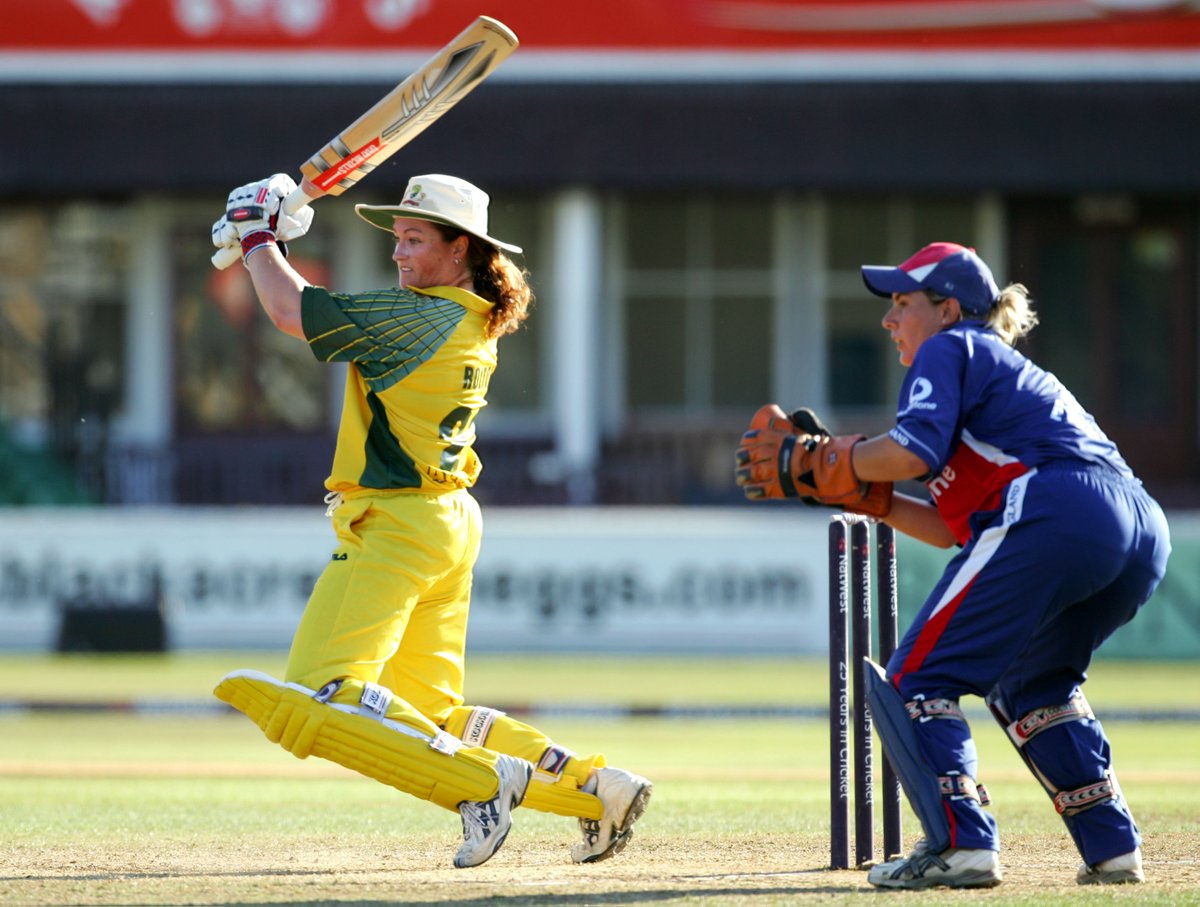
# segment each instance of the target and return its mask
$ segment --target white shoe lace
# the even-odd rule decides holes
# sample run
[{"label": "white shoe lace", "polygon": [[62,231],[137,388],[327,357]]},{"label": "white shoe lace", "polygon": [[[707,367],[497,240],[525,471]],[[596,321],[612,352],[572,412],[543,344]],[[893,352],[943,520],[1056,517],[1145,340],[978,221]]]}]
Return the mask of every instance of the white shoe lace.
[{"label": "white shoe lace", "polygon": [[496,799],[483,802],[464,803],[460,808],[464,826],[464,840],[468,842],[476,840],[480,843],[485,842],[489,836],[494,831],[499,818]]}]

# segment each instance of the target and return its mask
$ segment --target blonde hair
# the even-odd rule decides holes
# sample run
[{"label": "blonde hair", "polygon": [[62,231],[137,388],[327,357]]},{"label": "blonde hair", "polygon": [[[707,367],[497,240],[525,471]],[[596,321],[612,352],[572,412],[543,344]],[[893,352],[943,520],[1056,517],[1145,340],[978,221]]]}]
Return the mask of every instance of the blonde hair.
[{"label": "blonde hair", "polygon": [[987,326],[1010,346],[1015,346],[1018,341],[1028,335],[1038,323],[1038,317],[1032,306],[1032,300],[1028,290],[1023,284],[1015,283],[1007,286],[1002,290],[990,309],[986,319]]}]

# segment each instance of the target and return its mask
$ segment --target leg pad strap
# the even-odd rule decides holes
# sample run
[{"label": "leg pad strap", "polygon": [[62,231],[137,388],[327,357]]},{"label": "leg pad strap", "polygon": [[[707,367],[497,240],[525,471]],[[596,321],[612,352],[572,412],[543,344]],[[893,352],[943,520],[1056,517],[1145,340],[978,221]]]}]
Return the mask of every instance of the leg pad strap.
[{"label": "leg pad strap", "polygon": [[1116,799],[1119,795],[1110,772],[1104,779],[1070,790],[1057,791],[1053,796],[1053,803],[1059,814],[1065,816],[1073,816],[1101,803]]},{"label": "leg pad strap", "polygon": [[462,736],[464,743],[471,746],[486,746],[488,737],[497,719],[505,716],[506,712],[486,707],[477,706],[471,708],[470,712],[466,719],[465,727]]},{"label": "leg pad strap", "polygon": [[982,805],[988,805],[991,801],[986,789],[983,785],[978,783],[968,775],[958,773],[949,775],[943,775],[938,778],[942,796],[954,799],[969,799],[977,801]]},{"label": "leg pad strap", "polygon": [[1004,723],[1005,729],[1015,746],[1020,750],[1035,736],[1050,728],[1069,722],[1096,718],[1082,691],[1077,690],[1068,702],[1060,705],[1042,707],[1033,710],[1013,721]]}]

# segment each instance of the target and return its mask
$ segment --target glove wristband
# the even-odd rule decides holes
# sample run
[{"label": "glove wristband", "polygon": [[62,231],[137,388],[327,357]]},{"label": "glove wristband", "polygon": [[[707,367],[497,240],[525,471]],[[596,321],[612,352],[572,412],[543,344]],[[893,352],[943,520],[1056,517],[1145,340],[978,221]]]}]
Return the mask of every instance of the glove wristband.
[{"label": "glove wristband", "polygon": [[266,230],[260,230],[248,234],[241,239],[241,248],[243,261],[247,260],[253,252],[268,244],[276,242],[276,237],[273,232]]},{"label": "glove wristband", "polygon": [[781,443],[778,457],[777,472],[782,494],[786,497],[796,497],[798,492],[793,481],[791,470],[791,463],[796,443],[796,436],[785,437]]}]

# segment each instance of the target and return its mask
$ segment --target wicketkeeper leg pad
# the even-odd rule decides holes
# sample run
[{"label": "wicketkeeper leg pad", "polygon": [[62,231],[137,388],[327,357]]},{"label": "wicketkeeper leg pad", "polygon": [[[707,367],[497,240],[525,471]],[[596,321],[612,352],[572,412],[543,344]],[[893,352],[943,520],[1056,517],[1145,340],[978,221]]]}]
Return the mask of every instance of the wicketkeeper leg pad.
[{"label": "wicketkeeper leg pad", "polygon": [[[286,684],[258,671],[235,671],[223,678],[213,695],[247,715],[269,739],[301,759],[314,754],[412,795],[456,812],[462,801],[485,801],[495,796],[498,786],[494,752],[467,746],[446,732],[430,734],[386,717],[379,711],[380,698],[388,699],[386,692],[372,684],[365,685],[359,706],[327,701],[327,689],[319,693],[296,684]],[[393,707],[385,703],[383,712]]]},{"label": "wicketkeeper leg pad", "polygon": [[922,827],[929,853],[939,854],[951,845],[951,829],[943,804],[942,782],[923,756],[903,697],[888,681],[884,670],[869,659],[865,659],[866,694],[874,725],[880,737],[885,752]]},{"label": "wicketkeeper leg pad", "polygon": [[1109,744],[1082,691],[1077,688],[1065,703],[1037,708],[1013,718],[1010,704],[999,691],[993,691],[986,699],[988,706],[1031,772],[1047,792],[1086,863],[1092,865],[1137,849],[1141,842],[1140,834],[1123,796],[1112,767]]}]

